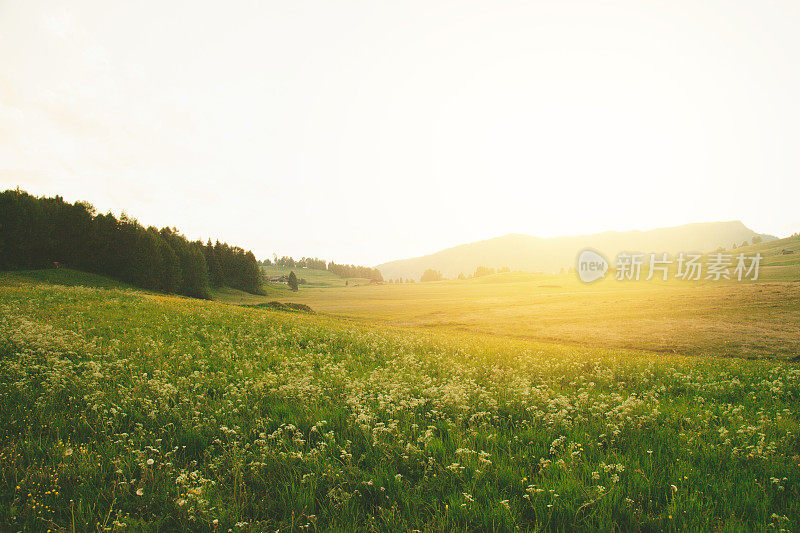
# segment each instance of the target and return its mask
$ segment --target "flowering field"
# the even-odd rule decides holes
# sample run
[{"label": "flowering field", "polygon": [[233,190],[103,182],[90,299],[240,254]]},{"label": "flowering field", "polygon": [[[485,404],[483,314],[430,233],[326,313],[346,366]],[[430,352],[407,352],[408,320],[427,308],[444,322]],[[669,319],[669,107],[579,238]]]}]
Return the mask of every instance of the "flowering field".
[{"label": "flowering field", "polygon": [[186,530],[214,531],[311,530],[632,530],[797,531],[800,525],[800,367],[786,362],[682,357],[525,344],[459,335],[431,335],[399,330],[379,330],[369,324],[122,291],[16,283],[0,287],[0,529],[5,531]]}]

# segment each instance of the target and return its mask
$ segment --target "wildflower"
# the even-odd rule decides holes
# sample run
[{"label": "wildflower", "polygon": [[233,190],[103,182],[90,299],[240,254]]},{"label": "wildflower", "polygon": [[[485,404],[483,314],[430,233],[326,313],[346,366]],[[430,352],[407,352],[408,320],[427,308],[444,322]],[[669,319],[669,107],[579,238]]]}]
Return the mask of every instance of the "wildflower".
[{"label": "wildflower", "polygon": [[67,448],[64,452],[64,456],[71,456],[73,453],[73,449],[71,448]]},{"label": "wildflower", "polygon": [[136,490],[136,494],[139,496],[143,496],[144,492],[142,488],[140,488]]}]

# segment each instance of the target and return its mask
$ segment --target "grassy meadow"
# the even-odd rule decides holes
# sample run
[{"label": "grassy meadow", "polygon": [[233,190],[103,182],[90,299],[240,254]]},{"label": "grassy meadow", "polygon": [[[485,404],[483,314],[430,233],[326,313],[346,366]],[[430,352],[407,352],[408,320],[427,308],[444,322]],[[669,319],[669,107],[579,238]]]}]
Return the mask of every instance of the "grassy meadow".
[{"label": "grassy meadow", "polygon": [[[276,286],[274,299],[309,302],[319,313],[308,315],[151,294],[78,273],[48,271],[0,275],[0,529],[7,531],[453,531],[621,530],[796,531],[800,524],[800,369],[778,345],[797,343],[796,286],[786,281],[738,286],[603,289],[600,283],[580,297],[568,283],[515,278],[371,287],[303,287],[298,294]],[[688,308],[690,323],[703,317],[702,308],[728,326],[696,339],[698,352],[689,356],[647,350],[658,337],[649,334],[646,302],[654,299],[652,290],[677,303],[694,295],[692,306],[657,311],[677,319]],[[764,331],[758,359],[698,355],[707,339],[714,340],[707,352],[724,356],[720,343],[726,338],[742,343],[730,328],[743,328],[742,340],[758,322]],[[583,308],[621,299],[640,305],[617,316],[638,323],[613,326],[624,342],[610,340],[603,328],[613,318]],[[593,316],[596,340],[566,324]],[[677,321],[673,338],[688,353],[692,336]],[[530,328],[543,323],[554,336],[576,341],[556,343]],[[559,331],[545,319],[567,313]],[[737,308],[751,301],[752,323]],[[637,326],[643,339],[631,342]]]},{"label": "grassy meadow", "polygon": [[761,283],[662,281],[619,282],[608,280],[589,285],[579,282],[573,275],[553,276],[507,273],[471,280],[356,287],[336,289],[301,289],[296,293],[285,292],[278,298],[307,304],[317,311],[403,327],[482,333],[499,337],[577,344],[601,348],[625,348],[692,355],[732,356],[753,358],[774,357],[793,358],[800,352],[800,283],[779,281]]},{"label": "grassy meadow", "polygon": [[[581,283],[574,274],[548,275],[512,272],[459,281],[373,285],[333,280],[304,285],[294,294],[285,285],[268,287],[268,296],[260,297],[229,289],[217,291],[214,298],[227,303],[252,304],[273,300],[288,301],[306,304],[316,311],[388,326],[427,330],[474,333],[507,339],[562,343],[599,349],[632,349],[675,354],[753,358],[796,358],[800,353],[800,238],[790,238],[727,251],[730,255],[762,253],[763,259],[758,281],[662,280],[617,282],[610,273],[608,279],[590,284]],[[311,280],[328,279],[333,275],[326,271],[302,270],[297,275]],[[289,269],[265,267],[269,275],[288,273]],[[781,249],[794,249],[795,254],[783,255]]]}]

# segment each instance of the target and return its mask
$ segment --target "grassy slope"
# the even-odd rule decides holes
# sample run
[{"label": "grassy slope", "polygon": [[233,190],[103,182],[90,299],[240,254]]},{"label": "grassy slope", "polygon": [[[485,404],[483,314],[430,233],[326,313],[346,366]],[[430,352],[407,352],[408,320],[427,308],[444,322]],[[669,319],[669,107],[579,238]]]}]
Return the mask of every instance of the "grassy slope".
[{"label": "grassy slope", "polygon": [[[361,278],[349,278],[345,279],[325,270],[294,268],[285,268],[271,265],[261,267],[263,274],[268,277],[273,276],[287,275],[293,271],[299,279],[303,278],[307,281],[299,287],[302,292],[311,289],[321,289],[350,288],[369,284],[369,280]],[[243,305],[262,303],[275,300],[280,301],[296,301],[297,293],[292,292],[285,284],[266,282],[263,288],[266,293],[263,297],[246,293],[238,290],[225,287],[212,290],[213,299],[225,303]]]},{"label": "grassy slope", "polygon": [[[0,271],[0,284],[48,284],[68,286],[79,286],[97,288],[127,290],[145,292],[151,292],[105,276],[95,274],[67,268],[57,269],[25,270],[19,271]],[[279,299],[283,300],[293,294],[285,285],[277,284],[266,284],[263,288],[266,295],[255,295],[230,287],[224,287],[212,288],[211,292],[214,300],[237,304],[250,304]],[[325,286],[323,283],[315,286]]]},{"label": "grassy slope", "polygon": [[[369,284],[369,280],[360,278],[343,279],[325,270],[284,268],[270,265],[261,267],[263,274],[268,277],[272,276],[287,275],[293,270],[298,278],[304,278],[307,282],[301,285],[301,290],[328,288],[343,288]],[[297,293],[293,293],[285,284],[266,282],[263,287],[266,294],[262,296],[253,295],[239,290],[226,287],[212,289],[212,296],[214,300],[226,303],[241,305],[260,303],[276,300],[281,301],[294,301]]]},{"label": "grassy slope", "polygon": [[264,295],[255,295],[236,289],[228,287],[211,288],[211,293],[213,300],[231,304],[242,305],[246,305],[275,300],[284,301],[293,294],[286,286],[277,284],[265,284],[262,288]]},{"label": "grassy slope", "polygon": [[[727,251],[732,254],[744,253],[749,256],[759,252],[763,258],[761,263],[764,267],[763,278],[767,280],[794,281],[800,281],[800,237],[791,237],[786,238]],[[793,250],[794,254],[780,254],[781,249]]]},{"label": "grassy slope", "polygon": [[67,268],[53,269],[8,271],[0,271],[0,284],[19,283],[50,284],[69,286],[80,286],[110,289],[120,289],[143,290],[105,276],[80,271]]},{"label": "grassy slope", "polygon": [[[141,293],[1,282],[0,295],[0,530],[80,530],[138,528],[166,530],[235,531],[287,530],[301,526],[344,531],[454,530],[761,530],[800,527],[799,374],[795,364],[696,358],[557,346],[457,333],[418,334],[347,322],[337,318],[295,315]],[[394,289],[447,290],[445,283]]]},{"label": "grassy slope", "polygon": [[[152,293],[141,288],[132,286],[105,276],[66,268],[50,269],[0,272],[0,284],[50,284],[55,285],[124,290]],[[236,304],[262,303],[266,299],[278,299],[284,297],[291,292],[284,286],[270,284],[264,287],[265,295],[256,296],[240,290],[228,287],[212,288],[211,292],[213,299]]]}]

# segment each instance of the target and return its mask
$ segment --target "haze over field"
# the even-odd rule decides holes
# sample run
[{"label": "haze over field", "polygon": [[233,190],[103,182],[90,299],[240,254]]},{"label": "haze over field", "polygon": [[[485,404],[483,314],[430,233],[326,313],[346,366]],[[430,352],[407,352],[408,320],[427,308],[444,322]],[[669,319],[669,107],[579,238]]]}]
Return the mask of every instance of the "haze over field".
[{"label": "haze over field", "polygon": [[526,235],[512,234],[484,241],[466,244],[421,257],[394,261],[377,266],[386,279],[405,278],[418,279],[426,269],[434,269],[451,278],[461,274],[470,275],[479,266],[495,268],[507,267],[515,271],[554,273],[574,266],[577,254],[584,248],[592,248],[603,253],[611,260],[621,251],[651,253],[709,252],[721,247],[728,249],[745,241],[750,242],[757,236],[765,241],[774,240],[775,236],[758,234],[739,221],[691,224],[669,228],[663,228],[647,231],[611,232],[589,235],[543,238]]}]

